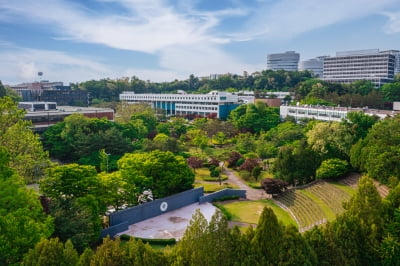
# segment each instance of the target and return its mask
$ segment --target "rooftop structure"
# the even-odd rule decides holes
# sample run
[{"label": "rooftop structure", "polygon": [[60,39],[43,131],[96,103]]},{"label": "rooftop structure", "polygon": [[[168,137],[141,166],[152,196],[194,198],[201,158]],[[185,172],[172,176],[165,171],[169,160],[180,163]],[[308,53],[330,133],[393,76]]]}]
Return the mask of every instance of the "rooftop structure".
[{"label": "rooftop structure", "polygon": [[54,102],[20,102],[18,105],[19,108],[27,110],[27,112],[25,115],[25,119],[31,121],[33,126],[33,130],[39,132],[45,131],[48,127],[64,120],[68,116],[75,113],[80,113],[87,117],[92,118],[106,118],[112,121],[114,120],[114,110],[107,108],[83,107],[63,106],[59,106]]},{"label": "rooftop structure", "polygon": [[300,57],[300,54],[295,52],[296,51],[288,51],[284,53],[270,54],[267,55],[267,69],[270,70],[278,70],[293,71],[297,71]]},{"label": "rooftop structure", "polygon": [[250,102],[254,102],[254,97],[245,96],[243,97],[227,92],[223,92],[213,91],[207,94],[136,94],[132,91],[126,91],[119,95],[120,101],[125,101],[129,103],[148,103],[155,109],[160,109],[164,111],[166,116],[204,117],[214,117],[222,119],[226,119],[230,111],[234,109],[241,104]]},{"label": "rooftop structure", "polygon": [[400,51],[395,50],[381,51],[377,49],[371,49],[367,50],[360,50],[354,51],[338,52],[335,57],[328,57],[324,59],[323,68],[323,79],[330,82],[334,82],[346,84],[359,80],[368,80],[375,84],[377,88],[386,83],[392,82],[396,71],[400,68]]}]

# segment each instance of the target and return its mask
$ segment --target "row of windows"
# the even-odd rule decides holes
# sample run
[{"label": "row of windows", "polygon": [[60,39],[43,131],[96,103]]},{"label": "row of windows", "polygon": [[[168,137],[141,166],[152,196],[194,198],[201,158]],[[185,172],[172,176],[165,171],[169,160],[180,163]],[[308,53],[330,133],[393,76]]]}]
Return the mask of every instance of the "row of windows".
[{"label": "row of windows", "polygon": [[218,110],[218,107],[211,106],[213,107],[207,106],[192,106],[194,105],[180,106],[181,105],[177,106],[176,107],[177,110],[180,109],[198,110]]},{"label": "row of windows", "polygon": [[213,100],[213,101],[217,100],[217,97],[215,96],[156,96],[136,95],[121,95],[121,99],[126,99],[133,100],[137,99],[148,100],[192,100],[209,100],[207,101]]},{"label": "row of windows", "polygon": [[345,118],[347,114],[344,112],[335,111],[321,110],[313,110],[301,109],[289,108],[288,111],[289,113],[303,115],[308,115],[323,116],[327,116],[339,118]]}]

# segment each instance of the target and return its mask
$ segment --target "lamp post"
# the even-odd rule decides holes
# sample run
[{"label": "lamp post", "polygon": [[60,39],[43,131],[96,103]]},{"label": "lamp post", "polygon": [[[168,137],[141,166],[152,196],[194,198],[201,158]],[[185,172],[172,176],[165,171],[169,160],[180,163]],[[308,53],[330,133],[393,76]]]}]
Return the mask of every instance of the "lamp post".
[{"label": "lamp post", "polygon": [[109,162],[109,155],[110,157],[111,153],[106,153],[105,151],[106,159],[106,171],[108,174]]}]

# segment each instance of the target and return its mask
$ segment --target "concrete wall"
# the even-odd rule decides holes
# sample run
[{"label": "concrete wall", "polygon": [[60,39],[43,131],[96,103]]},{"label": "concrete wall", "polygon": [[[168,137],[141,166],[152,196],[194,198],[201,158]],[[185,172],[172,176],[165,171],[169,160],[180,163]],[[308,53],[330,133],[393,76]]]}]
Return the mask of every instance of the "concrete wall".
[{"label": "concrete wall", "polygon": [[224,189],[207,195],[205,196],[200,197],[199,202],[200,204],[208,202],[212,202],[215,199],[231,196],[238,196],[242,198],[246,198],[246,190],[232,189]]},{"label": "concrete wall", "polygon": [[155,200],[151,202],[145,203],[131,208],[116,212],[110,215],[110,227],[126,222],[130,225],[139,222],[162,214],[163,213],[167,212],[198,202],[200,198],[204,193],[203,187],[193,189],[177,194],[164,198]]},{"label": "concrete wall", "polygon": [[103,238],[107,236],[108,234],[111,238],[112,237],[121,232],[125,231],[129,229],[129,225],[128,222],[124,222],[113,226],[111,226],[107,228],[102,230],[100,237],[101,238]]}]

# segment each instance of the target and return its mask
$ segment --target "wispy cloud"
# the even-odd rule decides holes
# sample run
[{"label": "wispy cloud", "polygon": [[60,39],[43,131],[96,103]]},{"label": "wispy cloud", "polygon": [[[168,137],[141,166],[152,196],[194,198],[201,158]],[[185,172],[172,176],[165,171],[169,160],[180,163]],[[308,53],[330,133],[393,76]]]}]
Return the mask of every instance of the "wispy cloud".
[{"label": "wispy cloud", "polygon": [[4,4],[3,8],[14,15],[21,16],[34,22],[50,24],[61,38],[82,42],[103,44],[114,48],[153,53],[173,45],[190,45],[203,42],[216,43],[227,42],[222,38],[208,34],[209,30],[219,23],[219,16],[242,14],[241,10],[234,10],[230,9],[217,12],[200,12],[188,14],[178,13],[170,6],[166,5],[164,1],[155,0],[151,1],[135,0],[112,0],[106,1],[122,6],[128,11],[128,15],[122,15],[114,13],[104,14],[97,14],[88,10],[81,6],[58,0],[48,0],[34,1],[14,0]]},{"label": "wispy cloud", "polygon": [[[168,0],[97,0],[97,4],[106,4],[110,9],[91,9],[83,0],[81,4],[65,0],[0,0],[0,21],[45,25],[53,34],[53,38],[75,42],[100,44],[112,48],[153,54],[159,58],[158,65],[151,69],[125,68],[107,63],[101,58],[90,58],[81,54],[24,48],[12,49],[8,47],[0,52],[1,79],[7,76],[10,82],[35,79],[38,70],[53,75],[48,79],[78,81],[108,77],[135,76],[156,81],[188,77],[189,74],[203,75],[230,72],[239,73],[244,70],[251,71],[260,69],[265,66],[244,64],[235,55],[228,52],[225,44],[237,41],[250,41],[256,39],[278,40],[291,38],[310,31],[346,21],[355,20],[374,14],[384,14],[390,19],[384,29],[388,33],[400,33],[400,13],[387,11],[400,2],[400,0],[338,0],[332,1],[310,0],[231,0],[232,5],[219,10],[201,10],[196,7],[200,0],[177,0],[174,5]],[[228,25],[234,19],[241,19],[236,28]],[[0,40],[0,45],[6,46],[10,43]],[[265,55],[260,55],[260,62],[264,61]]]},{"label": "wispy cloud", "polygon": [[384,12],[383,14],[388,17],[389,21],[385,24],[384,29],[384,31],[388,34],[400,33],[400,12]]},{"label": "wispy cloud", "polygon": [[276,39],[284,39],[291,38],[306,32],[332,25],[338,23],[351,20],[355,20],[372,14],[376,14],[392,5],[400,2],[399,0],[338,0],[332,1],[310,0],[298,0],[294,2],[291,0],[281,0],[267,5],[260,4],[250,20],[249,18],[244,31],[238,34],[238,38],[247,39],[257,38]]}]

